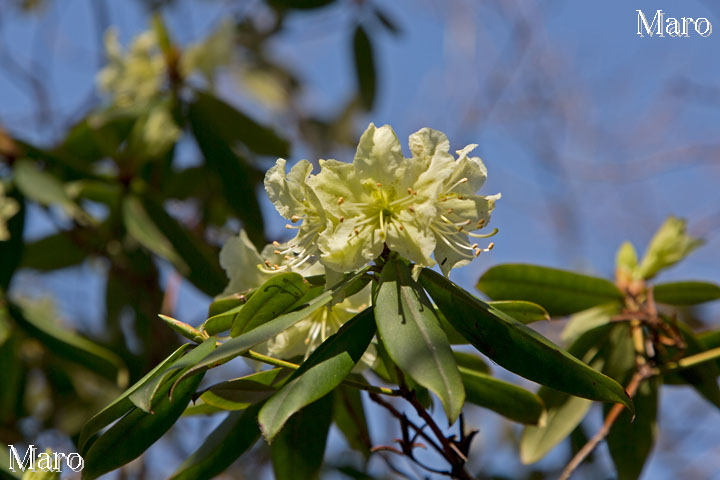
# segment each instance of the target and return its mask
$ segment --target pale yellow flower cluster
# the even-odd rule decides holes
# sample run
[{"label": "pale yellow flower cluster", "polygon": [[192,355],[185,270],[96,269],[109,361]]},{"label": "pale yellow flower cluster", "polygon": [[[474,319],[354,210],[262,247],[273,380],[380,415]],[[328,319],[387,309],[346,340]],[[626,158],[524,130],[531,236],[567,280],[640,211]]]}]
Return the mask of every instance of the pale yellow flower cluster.
[{"label": "pale yellow flower cluster", "polygon": [[424,128],[409,137],[411,157],[404,157],[397,137],[389,125],[377,128],[371,123],[360,139],[353,164],[332,160],[320,160],[320,172],[313,176],[310,162],[300,161],[286,175],[285,160],[281,159],[266,174],[265,189],[280,214],[293,223],[287,227],[297,229],[297,236],[285,245],[277,245],[275,252],[284,256],[283,262],[277,264],[265,258],[265,269],[271,271],[310,265],[318,260],[328,269],[338,272],[350,272],[358,269],[377,258],[386,247],[418,265],[431,266],[437,262],[445,275],[453,268],[465,265],[480,253],[492,248],[493,243],[481,248],[474,239],[491,237],[496,231],[486,234],[474,233],[487,225],[496,200],[501,195],[481,196],[475,194],[486,180],[486,169],[480,158],[467,155],[476,145],[470,145],[457,152],[457,159],[449,151],[449,141],[442,132]]}]

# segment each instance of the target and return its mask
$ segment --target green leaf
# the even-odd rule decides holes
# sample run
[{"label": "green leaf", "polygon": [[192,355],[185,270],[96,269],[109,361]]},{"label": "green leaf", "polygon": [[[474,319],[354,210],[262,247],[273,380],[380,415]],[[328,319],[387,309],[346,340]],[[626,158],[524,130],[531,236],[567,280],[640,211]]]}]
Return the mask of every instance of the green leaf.
[{"label": "green leaf", "polygon": [[288,141],[282,138],[270,128],[260,125],[252,119],[232,106],[207,92],[195,91],[195,101],[190,105],[191,117],[201,117],[209,122],[203,127],[207,129],[213,129],[220,139],[231,146],[233,142],[241,142],[251,150],[260,155],[266,155],[274,157],[287,157],[290,153]]},{"label": "green leaf", "polygon": [[43,205],[50,206],[55,205],[61,207],[70,216],[83,223],[88,223],[90,218],[69,196],[66,192],[62,182],[53,175],[38,168],[35,163],[29,160],[18,160],[13,164],[14,179],[15,183],[18,188],[27,198]]},{"label": "green leaf", "polygon": [[599,373],[555,345],[536,332],[462,290],[444,277],[428,269],[424,269],[419,279],[439,308],[458,331],[470,340],[471,344],[494,361],[508,370],[540,384],[578,396],[599,401],[622,403],[632,411],[632,402],[622,387],[612,379]]},{"label": "green leaf", "polygon": [[333,419],[335,423],[344,436],[350,447],[362,454],[367,462],[371,454],[370,448],[372,444],[362,401],[361,391],[359,389],[341,385],[335,391],[334,396]]},{"label": "green leaf", "polygon": [[612,316],[620,312],[620,305],[615,303],[603,305],[586,310],[573,314],[563,330],[561,338],[565,345],[571,345],[586,332],[600,326],[610,323]]},{"label": "green leaf", "polygon": [[332,410],[333,402],[332,395],[329,394],[298,412],[290,418],[283,429],[276,437],[270,447],[270,455],[276,480],[311,480],[316,479],[322,465],[325,447],[332,418]]},{"label": "green leaf", "polygon": [[306,294],[309,289],[309,285],[300,274],[292,272],[286,272],[273,276],[261,286],[257,290],[242,308],[235,315],[230,333],[230,337],[236,337],[271,320],[284,313]]},{"label": "green leaf", "polygon": [[283,387],[265,403],[259,414],[258,419],[262,433],[268,442],[272,442],[287,420],[296,412],[334,390],[351,371],[363,355],[375,334],[374,316],[372,308],[368,308],[344,324],[339,331],[325,340],[291,376]]},{"label": "green leaf", "polygon": [[73,332],[68,328],[58,325],[45,309],[39,308],[34,308],[30,305],[23,308],[8,303],[8,311],[19,327],[29,335],[37,339],[55,355],[91,370],[123,387],[127,384],[128,372],[121,358],[113,352]]},{"label": "green leaf", "polygon": [[229,107],[224,108],[222,103],[205,94],[189,105],[188,119],[191,129],[208,167],[222,183],[224,196],[236,215],[242,220],[244,228],[255,245],[260,248],[266,243],[264,235],[264,222],[255,191],[256,184],[262,180],[263,175],[235,152],[223,137],[219,129],[235,129],[240,127],[231,119],[224,118],[214,110],[219,109],[227,113]]},{"label": "green leaf", "polygon": [[324,292],[312,300],[303,308],[283,315],[224,343],[206,357],[194,367],[184,374],[186,376],[198,371],[219,366],[246,352],[254,346],[269,340],[330,302],[336,293],[352,285],[354,280],[358,279],[367,271],[367,267],[347,278],[331,290]]},{"label": "green leaf", "polygon": [[550,315],[543,307],[535,303],[524,301],[508,301],[492,301],[487,303],[523,324],[528,324],[544,320],[550,320]]},{"label": "green leaf", "polygon": [[139,408],[147,412],[152,413],[154,408],[154,403],[162,386],[172,377],[178,377],[193,367],[201,360],[214,350],[217,342],[216,338],[210,337],[201,344],[195,347],[184,355],[173,362],[162,371],[149,380],[129,395],[130,401]]},{"label": "green leaf", "polygon": [[116,156],[121,146],[127,138],[140,112],[141,111],[108,109],[104,111],[92,114],[71,128],[59,149],[59,153],[79,160],[85,163],[91,163],[107,157],[112,157]]},{"label": "green leaf", "polygon": [[[697,335],[698,340],[706,347],[706,350],[714,349],[715,348],[720,347],[720,330],[713,330],[709,331],[703,332]],[[720,358],[715,361],[718,369],[720,372]]]},{"label": "green leaf", "polygon": [[545,411],[544,405],[540,397],[520,387],[497,379],[484,373],[460,366],[459,369],[466,393],[467,401],[479,406],[489,409],[514,421],[527,424],[543,424]]},{"label": "green leaf", "polygon": [[399,260],[389,260],[383,268],[376,300],[375,316],[378,329],[378,334],[390,357],[401,370],[409,375],[412,379],[438,396],[442,402],[449,421],[453,423],[461,411],[465,398],[465,392],[449,342],[439,323],[431,303],[420,286],[412,279],[410,268]]},{"label": "green leaf", "polygon": [[[526,464],[533,463],[539,460],[575,430],[585,416],[593,402],[586,399],[569,395],[547,387],[543,386],[538,391],[538,395],[546,405],[546,423],[542,426],[529,426],[524,429],[520,442],[520,453],[521,461]],[[579,336],[569,348],[569,353],[595,368],[603,368],[605,360],[603,347],[606,343],[612,326],[605,324],[587,331]]]},{"label": "green leaf", "polygon": [[353,37],[353,51],[356,76],[359,94],[363,107],[367,110],[371,110],[375,101],[376,89],[376,76],[373,49],[370,39],[366,32],[361,25],[357,25]]},{"label": "green leaf", "polygon": [[109,405],[95,415],[85,423],[80,432],[78,441],[78,445],[81,455],[85,454],[88,441],[93,435],[116,420],[124,415],[134,407],[129,398],[129,396],[163,371],[177,359],[181,357],[190,344],[182,345],[164,360]]},{"label": "green leaf", "polygon": [[528,426],[523,431],[520,442],[520,460],[525,464],[535,463],[542,458],[555,446],[567,437],[583,419],[592,404],[590,400],[565,394],[542,386],[537,393],[547,408],[546,422],[544,426]]},{"label": "green leaf", "polygon": [[261,405],[256,405],[242,412],[230,412],[224,421],[210,433],[203,444],[189,457],[183,463],[171,476],[171,480],[208,480],[214,478],[226,469],[238,458],[252,447],[257,441],[260,436],[260,431],[256,419],[258,411]]},{"label": "green leaf", "polygon": [[[128,197],[125,204],[130,206],[135,214],[147,213],[142,227],[156,230],[152,241],[157,242],[164,238],[163,248],[167,248],[168,243],[171,247],[169,253],[172,258],[165,257],[174,264],[184,276],[199,289],[210,296],[215,295],[226,287],[227,279],[224,272],[220,267],[217,252],[209,247],[204,239],[197,239],[191,236],[190,232],[173,219],[156,200],[146,193],[138,197]],[[132,234],[137,237],[137,227]],[[124,220],[129,221],[127,212]],[[150,250],[154,251],[150,246],[146,245]],[[137,208],[139,203],[141,208]],[[176,252],[177,256],[172,252]]]},{"label": "green leaf", "polygon": [[562,270],[532,265],[516,264],[505,264],[490,268],[478,281],[477,288],[494,300],[524,300],[533,302],[543,306],[552,316],[561,316],[570,314],[596,306],[612,302],[622,302],[623,296],[616,286],[606,280]]},{"label": "green leaf", "polygon": [[183,412],[192,397],[204,374],[202,373],[183,380],[178,386],[172,399],[167,395],[172,383],[168,382],[164,385],[158,395],[161,399],[155,407],[155,414],[150,414],[138,408],[132,410],[100,436],[96,441],[92,443],[84,456],[85,466],[81,478],[90,480],[116,469],[138,457],[167,431],[170,429]]},{"label": "green leaf", "polygon": [[[639,388],[633,400],[636,407],[636,414],[634,419],[627,410],[623,411],[613,425],[607,436],[607,444],[618,474],[618,480],[635,480],[639,478],[646,461],[653,447],[657,427],[656,422],[658,403],[658,378],[652,378],[645,381]],[[605,416],[610,408],[605,406]]]},{"label": "green leaf", "polygon": [[291,370],[280,368],[275,368],[213,385],[201,393],[199,398],[207,404],[225,410],[243,410],[270,397],[283,384],[290,374]]},{"label": "green leaf", "polygon": [[127,196],[123,203],[123,215],[125,227],[131,236],[147,249],[170,262],[179,270],[181,274],[187,274],[189,268],[177,252],[170,241],[160,228],[156,225],[145,209],[140,199],[135,196]]},{"label": "green leaf", "polygon": [[[718,378],[720,375],[720,370],[716,362],[704,362],[693,367],[681,370],[677,373],[686,383],[693,386],[701,396],[720,409],[720,389],[718,386]],[[707,346],[695,336],[690,327],[678,320],[677,325],[681,332],[687,346],[684,355],[686,357],[701,353],[707,349]]]},{"label": "green leaf", "polygon": [[693,281],[682,281],[655,285],[653,288],[653,294],[655,301],[666,304],[683,306],[690,305],[694,305],[706,302],[720,299],[720,286],[709,282]]},{"label": "green leaf", "polygon": [[25,244],[21,265],[25,268],[29,268],[41,271],[51,271],[78,265],[84,261],[89,253],[79,245],[76,239],[77,235],[84,239],[86,232],[80,229],[74,229],[70,231],[62,231]]},{"label": "green leaf", "polygon": [[490,368],[484,360],[475,354],[465,352],[453,351],[454,356],[458,367],[462,367],[489,375],[491,372]]}]

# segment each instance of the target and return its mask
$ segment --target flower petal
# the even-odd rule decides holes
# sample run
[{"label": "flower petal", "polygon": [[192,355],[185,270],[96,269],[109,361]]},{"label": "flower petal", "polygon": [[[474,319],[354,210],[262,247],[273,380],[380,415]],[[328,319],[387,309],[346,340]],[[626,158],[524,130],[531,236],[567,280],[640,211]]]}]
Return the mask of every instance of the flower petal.
[{"label": "flower petal", "polygon": [[255,247],[249,239],[244,229],[238,235],[230,238],[223,246],[220,253],[220,264],[227,274],[230,281],[222,295],[228,295],[240,292],[257,287],[262,284],[273,275],[264,273],[257,267],[264,262],[260,255],[259,255]]},{"label": "flower petal", "polygon": [[294,215],[301,215],[305,209],[303,204],[304,194],[303,190],[305,183],[305,178],[312,170],[312,165],[306,160],[302,160],[295,165],[291,170],[290,175],[286,175],[285,169],[286,165],[286,159],[279,158],[274,166],[269,169],[266,173],[264,183],[268,197],[282,216],[289,219]]},{"label": "flower petal", "polygon": [[361,137],[357,149],[353,164],[358,177],[361,181],[374,183],[389,184],[398,184],[400,189],[404,189],[411,185],[407,180],[409,172],[410,162],[403,157],[401,145],[395,133],[388,124],[378,128],[371,123]]}]

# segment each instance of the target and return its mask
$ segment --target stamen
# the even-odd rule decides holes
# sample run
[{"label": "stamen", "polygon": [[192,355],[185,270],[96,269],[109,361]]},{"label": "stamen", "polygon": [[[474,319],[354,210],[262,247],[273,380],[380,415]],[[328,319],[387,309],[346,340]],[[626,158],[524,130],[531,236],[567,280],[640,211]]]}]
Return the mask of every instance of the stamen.
[{"label": "stamen", "polygon": [[293,215],[291,218],[291,222],[296,223],[299,219],[300,221],[300,217],[296,216],[298,215]]},{"label": "stamen", "polygon": [[379,188],[383,187],[382,186],[380,182],[379,182],[375,184],[377,185],[376,186]]},{"label": "stamen", "polygon": [[408,187],[407,191],[408,193],[408,195],[412,195],[412,191],[413,192],[411,188]]},{"label": "stamen", "polygon": [[408,207],[408,209],[409,211],[414,213],[415,211],[413,207],[414,206],[412,206]]},{"label": "stamen", "polygon": [[344,222],[345,219],[344,216],[340,216],[339,219],[339,221],[340,223]]},{"label": "stamen", "polygon": [[272,243],[275,247],[279,247],[282,245],[277,241],[273,241]]},{"label": "stamen", "polygon": [[337,204],[340,205],[344,202],[344,198],[342,196],[338,198]]},{"label": "stamen", "polygon": [[499,229],[495,228],[492,232],[485,234],[479,234],[468,232],[467,234],[472,237],[477,238],[488,238],[493,236],[497,234]]}]

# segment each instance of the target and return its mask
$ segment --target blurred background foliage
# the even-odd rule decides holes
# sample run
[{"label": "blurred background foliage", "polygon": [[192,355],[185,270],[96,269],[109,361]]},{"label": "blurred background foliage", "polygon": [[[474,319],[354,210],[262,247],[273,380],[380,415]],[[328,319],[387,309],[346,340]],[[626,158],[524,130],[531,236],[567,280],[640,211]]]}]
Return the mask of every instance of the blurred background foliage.
[{"label": "blurred background foliage", "polygon": [[[634,35],[635,12],[619,0],[593,7],[564,2],[468,2],[336,0],[276,0],[237,2],[218,0],[92,1],[4,0],[0,9],[0,176],[4,188],[0,216],[7,217],[7,234],[0,244],[0,386],[0,439],[5,443],[49,443],[68,452],[83,422],[177,347],[181,341],[156,317],[161,312],[195,325],[203,318],[209,301],[228,283],[218,263],[219,246],[242,225],[257,246],[286,235],[261,193],[264,171],[276,157],[349,160],[358,135],[369,121],[392,124],[400,137],[423,126],[438,128],[459,144],[476,143],[489,168],[489,191],[504,193],[493,221],[502,231],[493,254],[456,274],[458,283],[472,286],[483,268],[495,263],[525,261],[610,274],[615,247],[627,238],[643,245],[668,213],[689,218],[691,232],[707,241],[675,274],[684,278],[717,279],[720,220],[718,145],[714,128],[718,120],[718,68],[705,62],[717,49],[713,39],[643,43]],[[720,438],[717,413],[681,390],[663,394],[671,405],[649,473],[702,479],[719,469]],[[523,467],[516,460],[518,429],[479,413],[474,419],[483,431],[472,466],[488,475],[539,478],[556,473],[571,452],[569,446],[535,466]],[[182,435],[208,430],[207,421],[193,419],[176,427],[165,441],[120,475],[136,478],[160,478],[198,444]],[[118,80],[127,50],[145,62],[128,85]],[[712,324],[718,310],[688,309],[686,319],[696,330]],[[260,453],[241,468],[246,478],[256,478],[268,460]],[[585,473],[602,477],[612,470],[604,453]],[[713,4],[688,1],[689,14],[712,17]],[[150,31],[155,43],[133,49],[134,37]],[[120,58],[107,32],[116,27]],[[557,335],[557,327],[545,326],[543,334]]]}]

